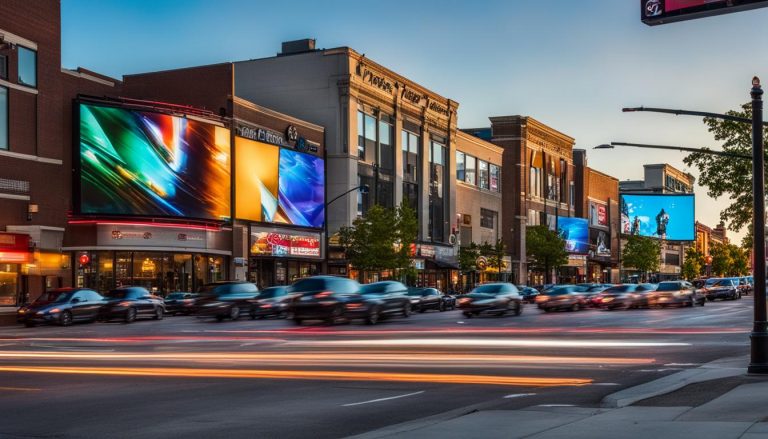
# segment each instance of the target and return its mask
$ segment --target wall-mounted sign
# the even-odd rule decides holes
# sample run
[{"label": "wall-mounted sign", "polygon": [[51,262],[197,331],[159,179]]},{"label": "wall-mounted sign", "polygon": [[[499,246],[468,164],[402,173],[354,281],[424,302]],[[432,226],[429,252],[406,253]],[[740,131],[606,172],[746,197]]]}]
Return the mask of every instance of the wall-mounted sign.
[{"label": "wall-mounted sign", "polygon": [[590,226],[595,226],[608,227],[609,223],[608,220],[607,205],[599,203],[590,201],[589,206],[589,222]]},{"label": "wall-mounted sign", "polygon": [[290,125],[286,128],[285,135],[281,133],[261,127],[255,127],[242,124],[238,124],[235,130],[237,136],[251,140],[258,141],[275,145],[294,148],[302,152],[307,152],[318,153],[318,145],[307,140],[299,135],[298,129],[294,126]]},{"label": "wall-mounted sign", "polygon": [[394,90],[394,87],[392,81],[382,75],[367,68],[363,68],[362,79],[369,84],[387,93],[392,94]]},{"label": "wall-mounted sign", "polygon": [[302,232],[284,229],[253,227],[251,230],[251,246],[250,251],[253,256],[299,257],[308,257],[317,258],[321,257],[321,237],[319,233]]},{"label": "wall-mounted sign", "polygon": [[650,25],[656,25],[712,16],[758,8],[768,6],[768,1],[764,0],[641,0],[641,19],[643,23]]},{"label": "wall-mounted sign", "polygon": [[207,234],[216,232],[192,229],[169,227],[161,227],[126,225],[97,225],[97,245],[108,247],[165,247],[198,248],[203,249],[207,248]]},{"label": "wall-mounted sign", "polygon": [[435,256],[435,247],[431,245],[420,245],[419,248],[419,252],[420,256],[428,258],[434,258]]}]

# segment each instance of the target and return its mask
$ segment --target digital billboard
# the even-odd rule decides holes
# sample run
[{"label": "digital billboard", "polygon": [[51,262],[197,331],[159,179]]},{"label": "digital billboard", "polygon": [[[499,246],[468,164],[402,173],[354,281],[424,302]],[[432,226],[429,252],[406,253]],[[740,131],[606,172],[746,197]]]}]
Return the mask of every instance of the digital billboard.
[{"label": "digital billboard", "polygon": [[79,177],[76,181],[79,201],[75,206],[80,214],[156,216],[182,217],[215,220],[227,220],[230,216],[230,131],[216,124],[165,114],[79,102]]},{"label": "digital billboard", "polygon": [[622,233],[630,235],[636,235],[676,241],[691,241],[695,239],[695,203],[693,194],[665,195],[621,194],[621,211]]},{"label": "digital billboard", "polygon": [[611,249],[610,232],[597,229],[591,228],[589,229],[590,249],[590,256],[598,258],[610,258],[611,254]]},{"label": "digital billboard", "polygon": [[581,218],[567,217],[557,216],[557,226],[558,234],[566,241],[566,251],[575,254],[587,254],[589,250],[589,238],[588,223],[587,219]]},{"label": "digital billboard", "polygon": [[324,198],[325,190],[324,161],[319,157],[236,136],[235,145],[236,156],[235,181],[236,217],[245,220],[320,228],[324,225]]},{"label": "digital billboard", "polygon": [[300,257],[314,257],[318,258],[321,256],[320,239],[320,233],[304,233],[274,229],[258,228],[254,227],[251,232],[251,254],[255,256]]},{"label": "digital billboard", "polygon": [[753,9],[768,6],[768,1],[764,0],[641,0],[641,18],[644,23],[650,25],[655,25],[711,16]]},{"label": "digital billboard", "polygon": [[590,201],[589,206],[589,220],[590,226],[608,227],[608,220],[607,205]]}]

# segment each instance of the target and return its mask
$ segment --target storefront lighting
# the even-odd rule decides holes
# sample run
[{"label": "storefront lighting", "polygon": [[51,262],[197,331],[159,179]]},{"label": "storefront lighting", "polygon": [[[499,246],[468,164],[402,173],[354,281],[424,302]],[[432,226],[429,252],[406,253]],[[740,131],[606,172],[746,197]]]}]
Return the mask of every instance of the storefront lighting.
[{"label": "storefront lighting", "polygon": [[106,225],[129,226],[157,227],[162,228],[176,228],[193,230],[216,231],[220,231],[222,227],[211,225],[205,225],[201,224],[197,225],[193,224],[171,223],[159,223],[147,221],[146,222],[136,221],[128,221],[124,222],[110,221],[88,220],[70,220],[67,224],[76,225]]}]

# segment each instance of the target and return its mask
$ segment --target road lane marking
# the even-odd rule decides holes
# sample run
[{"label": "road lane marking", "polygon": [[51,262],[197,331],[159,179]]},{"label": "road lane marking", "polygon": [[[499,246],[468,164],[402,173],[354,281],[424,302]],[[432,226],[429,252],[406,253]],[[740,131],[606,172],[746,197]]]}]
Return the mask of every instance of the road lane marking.
[{"label": "road lane marking", "polygon": [[11,391],[20,391],[29,392],[40,391],[43,389],[37,388],[32,388],[12,387],[0,387],[0,391],[4,390]]},{"label": "road lane marking", "polygon": [[618,386],[621,384],[617,383],[594,383],[591,385],[600,386]]},{"label": "road lane marking", "polygon": [[[495,347],[517,346],[528,347],[561,347],[568,348],[597,347],[671,347],[692,346],[692,343],[674,342],[632,342],[601,340],[593,341],[578,341],[543,339],[533,340],[516,340],[494,339],[493,340],[472,338],[462,339],[442,338],[440,339],[395,339],[373,340],[348,340],[312,341],[312,345],[372,346],[465,346],[480,347],[484,346]],[[307,342],[289,342],[287,344],[301,345]]]},{"label": "road lane marking", "polygon": [[537,394],[535,393],[522,393],[518,394],[512,394],[504,396],[503,398],[506,399],[518,398],[522,397],[533,396]]},{"label": "road lane marking", "polygon": [[341,406],[346,407],[355,406],[360,405],[379,402],[385,401],[402,398],[416,395],[424,393],[426,391],[420,391],[416,392],[390,397],[374,399],[372,400],[354,403],[344,404]]},{"label": "road lane marking", "polygon": [[571,404],[540,404],[536,406],[539,407],[575,407],[575,405]]},{"label": "road lane marking", "polygon": [[700,363],[670,363],[662,365],[666,367],[675,366],[679,367],[682,366],[698,366],[702,364]]}]

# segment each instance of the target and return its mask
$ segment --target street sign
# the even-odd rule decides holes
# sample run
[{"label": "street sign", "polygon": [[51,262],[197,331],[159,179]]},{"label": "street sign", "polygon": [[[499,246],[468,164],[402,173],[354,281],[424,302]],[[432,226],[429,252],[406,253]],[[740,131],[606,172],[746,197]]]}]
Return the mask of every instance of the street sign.
[{"label": "street sign", "polygon": [[725,14],[759,8],[768,6],[768,0],[640,0],[641,6],[641,21],[650,26]]}]

